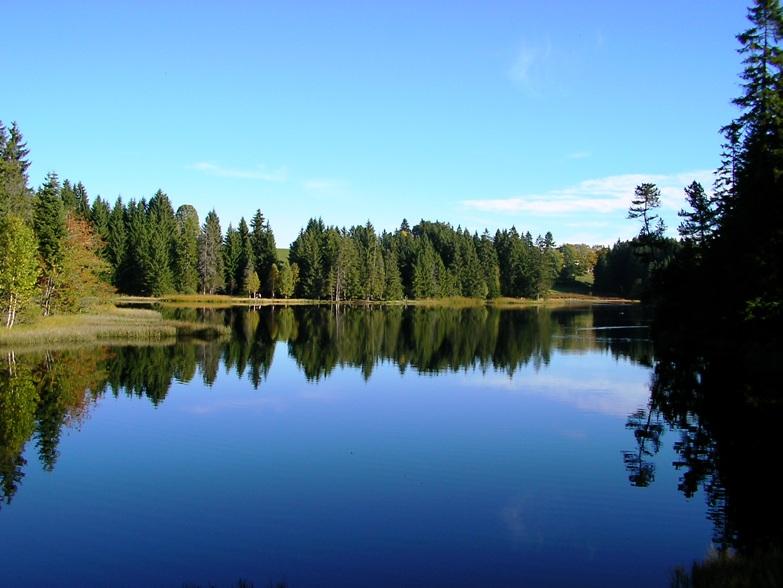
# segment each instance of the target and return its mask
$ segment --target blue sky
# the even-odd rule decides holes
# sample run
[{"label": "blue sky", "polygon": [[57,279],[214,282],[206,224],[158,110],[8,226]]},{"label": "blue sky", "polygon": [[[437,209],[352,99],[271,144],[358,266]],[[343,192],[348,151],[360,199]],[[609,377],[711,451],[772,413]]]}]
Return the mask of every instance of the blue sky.
[{"label": "blue sky", "polygon": [[664,194],[664,215],[674,229],[683,186],[696,178],[708,185],[719,158],[719,128],[736,115],[730,101],[739,92],[735,34],[745,28],[745,3],[733,0],[445,2],[394,2],[15,2],[4,5],[0,51],[3,57],[0,121],[18,121],[32,151],[31,183],[37,186],[49,170],[85,183],[91,196],[141,198],[163,188],[176,206],[190,202],[203,217],[214,206],[225,226],[260,208],[271,221],[279,246],[286,246],[312,215],[342,226],[372,221],[378,229],[394,229],[402,220],[440,219],[476,230],[511,226],[537,233],[551,230],[557,242],[610,243],[637,230],[624,216],[635,185],[645,180],[658,183]]}]

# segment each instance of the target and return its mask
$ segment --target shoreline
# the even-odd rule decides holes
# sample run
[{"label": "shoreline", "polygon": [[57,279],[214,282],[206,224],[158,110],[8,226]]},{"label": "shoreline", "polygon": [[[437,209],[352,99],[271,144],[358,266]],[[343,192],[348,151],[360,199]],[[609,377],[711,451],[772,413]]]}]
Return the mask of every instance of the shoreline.
[{"label": "shoreline", "polygon": [[386,300],[346,300],[337,302],[333,300],[284,298],[251,298],[226,295],[175,295],[155,297],[139,296],[119,296],[114,299],[114,303],[120,305],[158,305],[174,307],[202,307],[225,308],[237,306],[259,307],[266,306],[333,306],[337,305],[354,306],[405,307],[409,306],[439,308],[468,308],[472,307],[517,308],[578,306],[601,305],[623,305],[640,304],[638,300],[610,297],[561,293],[556,293],[552,296],[538,299],[516,298],[505,297],[492,299],[457,297],[421,299]]},{"label": "shoreline", "polygon": [[6,350],[46,346],[52,344],[105,344],[121,342],[145,344],[176,340],[181,337],[190,337],[198,339],[213,339],[229,335],[229,328],[221,325],[164,319],[159,312],[149,309],[120,308],[115,306],[101,306],[90,313],[55,315],[48,317],[42,317],[29,324],[22,324],[12,329],[0,329],[0,350]]}]

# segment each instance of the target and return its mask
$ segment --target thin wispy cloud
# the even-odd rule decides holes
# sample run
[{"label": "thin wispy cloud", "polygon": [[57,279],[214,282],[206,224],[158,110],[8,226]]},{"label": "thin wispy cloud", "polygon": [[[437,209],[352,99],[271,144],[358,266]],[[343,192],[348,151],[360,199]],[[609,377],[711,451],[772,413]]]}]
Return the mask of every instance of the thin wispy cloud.
[{"label": "thin wispy cloud", "polygon": [[227,167],[210,162],[198,162],[191,165],[190,169],[196,170],[211,175],[219,177],[242,179],[255,180],[267,182],[285,182],[288,178],[288,171],[284,168],[271,169],[261,165],[246,169]]},{"label": "thin wispy cloud", "polygon": [[577,160],[586,159],[592,156],[592,153],[589,151],[578,151],[567,154],[567,159]]},{"label": "thin wispy cloud", "polygon": [[525,44],[520,48],[507,72],[508,77],[515,85],[531,94],[537,94],[541,92],[547,67],[552,53],[551,41],[547,41],[539,45]]},{"label": "thin wispy cloud", "polygon": [[542,215],[562,215],[576,213],[588,213],[606,214],[627,210],[637,185],[647,182],[655,183],[661,191],[662,206],[677,210],[683,206],[684,200],[683,188],[695,180],[700,182],[708,190],[712,180],[712,170],[696,170],[668,175],[652,174],[629,174],[586,180],[575,185],[539,193],[525,194],[508,198],[464,200],[462,204],[468,209],[502,214],[517,213],[528,213]]}]

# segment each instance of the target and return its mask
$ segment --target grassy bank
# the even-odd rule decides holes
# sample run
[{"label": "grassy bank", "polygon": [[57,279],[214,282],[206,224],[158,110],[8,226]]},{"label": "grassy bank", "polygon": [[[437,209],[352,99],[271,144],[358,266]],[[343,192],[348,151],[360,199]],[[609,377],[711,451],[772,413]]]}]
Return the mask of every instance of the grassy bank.
[{"label": "grassy bank", "polygon": [[[553,290],[548,297],[537,299],[503,297],[489,300],[479,298],[455,297],[386,301],[367,301],[357,300],[340,302],[341,304],[358,305],[441,307],[461,308],[483,306],[490,306],[503,308],[541,306],[555,306],[597,304],[623,304],[637,302],[632,300]],[[238,305],[259,306],[279,305],[283,306],[304,305],[329,305],[335,302],[327,300],[271,298],[253,298],[222,295],[185,295],[178,294],[158,297],[122,296],[115,299],[118,304],[158,304],[182,307],[198,307],[225,308]]]},{"label": "grassy bank", "polygon": [[7,329],[0,330],[0,347],[38,346],[51,343],[118,342],[129,341],[148,342],[175,339],[179,336],[206,338],[219,337],[228,334],[229,329],[223,326],[192,322],[169,320],[164,320],[159,312],[147,309],[117,308],[113,306],[102,306],[87,314],[60,315],[41,317],[30,323]]}]

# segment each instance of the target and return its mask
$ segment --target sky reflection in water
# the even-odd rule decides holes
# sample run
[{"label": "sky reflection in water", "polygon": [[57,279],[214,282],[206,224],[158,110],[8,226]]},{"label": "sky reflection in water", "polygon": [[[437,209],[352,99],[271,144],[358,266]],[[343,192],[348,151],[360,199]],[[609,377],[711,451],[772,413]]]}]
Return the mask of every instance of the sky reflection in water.
[{"label": "sky reflection in water", "polygon": [[[0,585],[126,585],[181,586],[183,582],[228,584],[243,576],[261,585],[285,579],[290,586],[347,586],[666,585],[672,567],[705,557],[712,532],[701,496],[686,500],[677,490],[678,473],[672,468],[674,432],[665,431],[654,484],[644,489],[630,485],[622,454],[634,446],[634,435],[624,428],[628,415],[649,402],[649,352],[628,352],[628,331],[611,335],[577,329],[604,320],[588,310],[540,314],[518,326],[537,324],[535,351],[510,362],[499,361],[508,342],[502,332],[512,313],[460,318],[450,332],[448,314],[427,324],[426,334],[447,333],[429,351],[403,344],[363,350],[363,356],[373,358],[370,378],[349,352],[338,353],[338,360],[304,365],[297,341],[330,341],[306,325],[313,317],[291,316],[298,326],[283,338],[262,313],[249,337],[235,329],[235,342],[196,344],[199,369],[185,368],[156,403],[124,393],[130,383],[87,403],[89,415],[65,425],[52,472],[38,466],[39,432],[26,444],[24,475],[11,502],[0,513]],[[456,349],[483,337],[493,339],[491,361],[459,366]],[[263,345],[266,365],[253,371],[251,359],[240,377],[231,344],[252,359]],[[109,371],[129,352],[138,368],[139,350],[113,349],[97,369]],[[415,368],[438,364],[448,355],[451,369]],[[636,333],[632,350],[644,347],[644,333]],[[410,332],[415,316],[393,328]],[[315,320],[333,329],[334,317]],[[177,361],[169,350],[164,362],[169,366]]]}]

